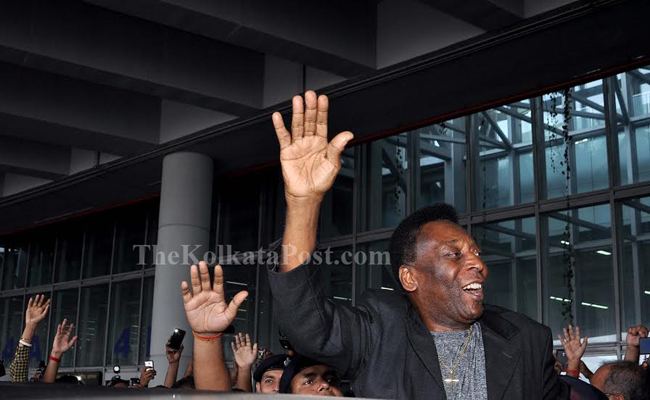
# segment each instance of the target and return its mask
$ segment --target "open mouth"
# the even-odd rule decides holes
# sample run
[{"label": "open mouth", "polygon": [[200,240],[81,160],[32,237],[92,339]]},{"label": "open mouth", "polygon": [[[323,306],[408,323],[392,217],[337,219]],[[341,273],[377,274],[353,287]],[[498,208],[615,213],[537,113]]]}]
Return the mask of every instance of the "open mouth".
[{"label": "open mouth", "polygon": [[467,285],[462,288],[465,293],[469,295],[478,300],[482,300],[483,298],[483,288],[482,284],[477,282],[474,282]]}]

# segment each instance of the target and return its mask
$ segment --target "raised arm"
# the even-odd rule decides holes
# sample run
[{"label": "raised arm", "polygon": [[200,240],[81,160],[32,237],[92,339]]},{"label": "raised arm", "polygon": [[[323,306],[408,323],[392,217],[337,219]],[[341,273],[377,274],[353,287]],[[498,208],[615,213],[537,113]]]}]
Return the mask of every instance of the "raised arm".
[{"label": "raised arm", "polygon": [[28,367],[29,355],[32,344],[31,342],[38,325],[47,315],[49,310],[50,300],[46,300],[44,295],[40,294],[33,297],[29,297],[28,304],[25,314],[25,326],[15,353],[14,358],[9,368],[10,376],[12,382],[27,382],[28,374]]},{"label": "raised arm", "polygon": [[191,265],[191,290],[189,284],[183,280],[181,287],[186,316],[194,335],[193,370],[196,389],[203,390],[210,390],[229,391],[231,387],[230,376],[225,364],[221,337],[224,331],[234,321],[238,309],[248,295],[247,291],[242,291],[236,294],[230,303],[226,303],[223,285],[223,270],[218,264],[214,269],[214,282],[211,284],[207,263],[201,261],[198,266]]},{"label": "raised arm", "polygon": [[280,267],[281,271],[287,272],[303,264],[315,248],[319,212],[321,203],[326,192],[331,188],[340,169],[340,156],[346,145],[354,136],[349,131],[341,132],[328,143],[327,136],[328,98],[323,95],[317,97],[314,91],[306,91],[304,100],[299,96],[293,97],[292,133],[286,129],[281,114],[276,112],[272,117],[275,130],[280,146],[280,157],[287,205],[286,222],[283,240],[283,255]]},{"label": "raised arm", "polygon": [[628,328],[627,334],[626,341],[627,346],[624,359],[627,361],[631,361],[637,364],[639,363],[640,353],[640,339],[643,338],[648,337],[648,328],[642,325],[634,326]]},{"label": "raised arm", "polygon": [[239,332],[235,337],[235,341],[231,343],[237,370],[237,378],[234,387],[246,392],[252,392],[251,369],[257,357],[258,344],[252,342],[249,335]]},{"label": "raised arm", "polygon": [[181,344],[180,350],[176,350],[166,345],[166,354],[168,362],[168,367],[163,385],[166,387],[171,388],[177,380],[177,376],[179,367],[180,359],[184,348]]},{"label": "raised arm", "polygon": [[62,356],[66,352],[77,342],[77,336],[71,337],[74,327],[73,323],[68,323],[67,319],[64,319],[57,327],[56,335],[53,341],[52,348],[46,370],[43,379],[43,383],[55,383]]}]

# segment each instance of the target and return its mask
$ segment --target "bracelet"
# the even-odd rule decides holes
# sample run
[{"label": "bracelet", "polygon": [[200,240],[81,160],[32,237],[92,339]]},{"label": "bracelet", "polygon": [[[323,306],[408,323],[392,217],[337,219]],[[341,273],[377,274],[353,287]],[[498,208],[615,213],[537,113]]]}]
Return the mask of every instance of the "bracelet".
[{"label": "bracelet", "polygon": [[210,342],[214,341],[220,338],[223,334],[222,332],[215,334],[217,335],[211,336],[203,336],[199,335],[194,332],[193,333],[194,338],[198,339],[198,340]]},{"label": "bracelet", "polygon": [[21,338],[19,341],[20,344],[27,347],[32,347],[32,344],[28,342]]},{"label": "bracelet", "polygon": [[51,355],[49,357],[50,362],[51,361],[53,361],[58,363],[62,360],[61,359]]},{"label": "bracelet", "polygon": [[580,373],[579,370],[571,369],[566,369],[565,371],[568,376],[577,377],[575,378],[579,377]]}]

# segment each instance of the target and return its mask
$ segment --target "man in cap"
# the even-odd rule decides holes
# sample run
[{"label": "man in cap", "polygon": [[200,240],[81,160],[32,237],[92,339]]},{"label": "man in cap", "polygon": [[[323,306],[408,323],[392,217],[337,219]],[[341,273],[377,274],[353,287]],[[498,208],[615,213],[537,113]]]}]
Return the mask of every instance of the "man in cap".
[{"label": "man in cap", "polygon": [[288,361],[287,356],[283,354],[279,354],[277,355],[273,355],[261,361],[255,370],[253,376],[255,382],[255,389],[257,393],[272,394],[279,393],[280,382],[285,366]]}]

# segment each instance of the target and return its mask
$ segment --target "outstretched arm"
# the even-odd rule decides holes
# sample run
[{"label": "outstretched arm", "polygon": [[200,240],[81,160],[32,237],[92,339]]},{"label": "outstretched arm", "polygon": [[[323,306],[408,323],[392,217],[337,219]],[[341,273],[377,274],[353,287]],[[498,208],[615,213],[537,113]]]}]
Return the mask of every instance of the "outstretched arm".
[{"label": "outstretched arm", "polygon": [[229,391],[231,387],[230,377],[225,364],[221,337],[224,331],[233,321],[236,316],[238,309],[248,295],[247,291],[242,291],[236,294],[230,303],[226,303],[223,285],[223,270],[219,264],[214,269],[214,282],[211,284],[207,264],[203,261],[197,266],[191,265],[191,290],[189,284],[183,280],[181,287],[186,315],[194,336],[194,350],[193,355],[194,369],[194,379],[196,388],[202,390],[210,390]]},{"label": "outstretched arm", "polygon": [[235,337],[235,341],[231,343],[236,365],[237,377],[234,387],[246,392],[252,392],[251,371],[252,366],[257,357],[258,344],[252,342],[249,335],[239,332]]},{"label": "outstretched arm", "polygon": [[168,362],[168,367],[163,385],[166,387],[171,388],[177,380],[177,376],[179,367],[180,360],[184,347],[181,345],[180,349],[178,350],[173,349],[166,345],[166,354]]},{"label": "outstretched arm", "polygon": [[25,327],[18,344],[14,358],[9,368],[10,376],[12,382],[27,382],[28,374],[28,362],[30,349],[32,345],[31,342],[38,325],[47,315],[49,310],[50,300],[46,300],[44,295],[40,294],[29,298],[27,309],[25,313]]},{"label": "outstretched arm", "polygon": [[346,145],[353,137],[352,133],[347,131],[338,134],[328,144],[327,135],[327,122],[329,105],[327,96],[322,95],[317,98],[314,91],[306,91],[304,100],[299,96],[293,97],[292,133],[286,129],[281,114],[276,112],[272,117],[275,130],[280,146],[280,157],[287,205],[286,222],[283,240],[283,255],[280,267],[282,272],[287,272],[299,266],[305,262],[315,247],[320,206],[325,193],[331,188],[340,169],[340,156]]},{"label": "outstretched arm", "polygon": [[52,349],[44,376],[43,381],[45,383],[55,383],[61,359],[64,353],[68,351],[77,341],[77,336],[71,337],[74,327],[72,323],[69,324],[66,318],[57,327],[57,331],[53,342]]},{"label": "outstretched arm", "polygon": [[580,332],[580,328],[569,325],[568,327],[563,329],[563,335],[558,335],[567,356],[566,374],[578,378],[580,373],[582,356],[584,355],[588,342],[588,336],[581,339]]}]

